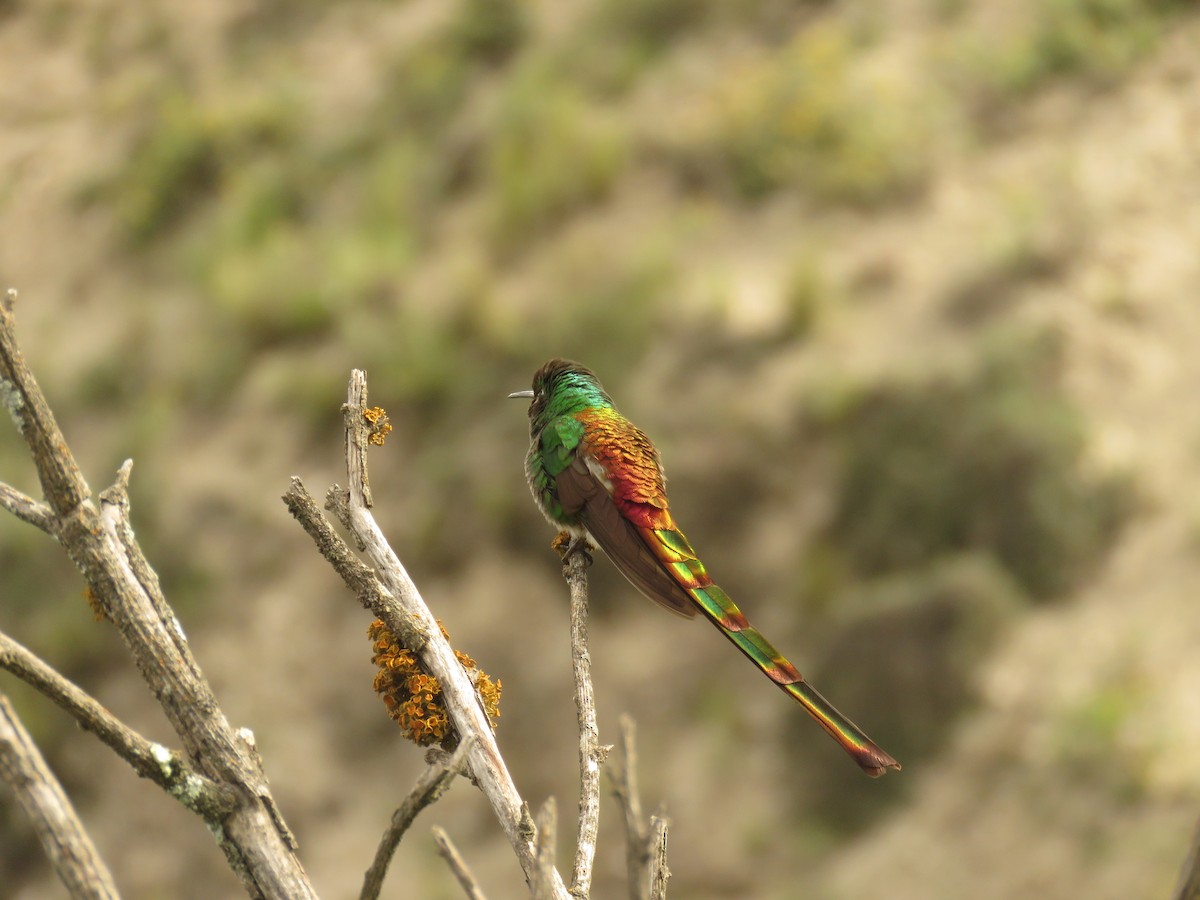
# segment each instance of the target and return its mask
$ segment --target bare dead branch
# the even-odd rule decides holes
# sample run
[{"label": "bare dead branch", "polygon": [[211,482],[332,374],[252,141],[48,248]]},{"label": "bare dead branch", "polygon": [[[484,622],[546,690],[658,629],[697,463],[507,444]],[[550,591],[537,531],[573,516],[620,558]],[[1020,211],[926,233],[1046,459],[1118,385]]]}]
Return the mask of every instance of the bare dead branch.
[{"label": "bare dead branch", "polygon": [[671,873],[667,865],[667,839],[669,820],[661,816],[652,816],[651,821],[651,845],[653,849],[650,864],[650,888],[649,892],[650,900],[665,900],[667,883]]},{"label": "bare dead branch", "polygon": [[649,883],[650,839],[650,829],[643,817],[642,806],[637,779],[636,727],[633,719],[628,714],[622,714],[619,720],[619,741],[620,751],[610,772],[612,792],[622,809],[626,839],[625,843],[628,885],[631,900],[645,900]]},{"label": "bare dead branch", "polygon": [[448,789],[456,775],[461,774],[468,751],[474,744],[474,738],[469,735],[446,761],[430,765],[421,775],[413,789],[393,814],[391,821],[380,841],[372,864],[364,876],[364,882],[360,895],[361,900],[375,900],[379,895],[388,868],[395,851],[404,834],[421,811],[439,799]]},{"label": "bare dead branch", "polygon": [[53,510],[47,505],[35,500],[5,483],[0,483],[0,508],[5,509],[18,518],[53,536],[55,532],[55,518]]},{"label": "bare dead branch", "polygon": [[65,517],[90,498],[91,492],[66,444],[64,437],[41,391],[28,368],[16,342],[12,310],[15,293],[10,291],[0,309],[0,400],[6,408],[31,451],[46,500],[56,515]]},{"label": "bare dead branch", "polygon": [[124,724],[93,698],[40,659],[23,645],[0,632],[0,666],[33,687],[76,719],[81,728],[94,734],[131,765],[140,776],[155,782],[186,807],[211,821],[219,821],[234,809],[237,796],[227,788],[200,774],[175,751],[148,740]]},{"label": "bare dead branch", "polygon": [[[515,852],[528,881],[532,882],[536,867],[533,838],[536,830],[509,774],[494,737],[491,724],[471,682],[415,586],[370,513],[365,465],[370,429],[363,413],[368,409],[365,373],[355,369],[351,374],[347,402],[343,408],[346,428],[346,452],[350,488],[345,502],[345,520],[352,536],[370,558],[383,591],[363,593],[352,585],[366,604],[368,594],[375,605],[369,607],[400,640],[415,634],[420,645],[408,648],[416,652],[424,669],[439,681],[447,712],[461,740],[473,734],[477,744],[467,752],[472,779],[488,799]],[[303,487],[295,478],[285,499],[321,547],[325,529],[312,522],[311,510],[303,500]],[[553,872],[551,897],[564,900],[568,895],[559,873]],[[335,498],[334,509],[341,511],[340,498]]]},{"label": "bare dead branch", "polygon": [[209,821],[229,864],[252,897],[306,898],[315,896],[279,816],[260,766],[225,718],[191,651],[181,626],[163,596],[158,580],[142,553],[129,522],[128,479],[132,461],[122,465],[116,484],[102,493],[97,506],[48,405],[16,344],[11,295],[0,307],[0,397],[30,449],[47,502],[57,520],[56,536],[83,575],[107,619],[117,628],[134,661],[183,744],[185,754],[200,774],[231,789],[239,799],[235,809],[218,821]]},{"label": "bare dead branch", "polygon": [[666,881],[670,873],[666,866],[666,844],[669,821],[662,813],[652,816],[648,822],[643,818],[642,805],[637,779],[636,727],[631,716],[624,714],[619,719],[620,750],[610,771],[611,790],[622,810],[626,837],[626,857],[630,900],[642,900],[665,896]]},{"label": "bare dead branch", "polygon": [[469,900],[487,900],[469,868],[444,829],[434,825],[432,832],[439,854],[446,860],[452,871]]},{"label": "bare dead branch", "polygon": [[557,821],[557,807],[555,799],[552,795],[546,799],[536,817],[537,834],[535,843],[536,867],[534,878],[531,884],[533,900],[545,900],[554,896],[553,883],[558,874],[556,865]]},{"label": "bare dead branch", "polygon": [[418,653],[428,641],[428,634],[414,621],[401,616],[396,623],[388,620],[396,617],[397,600],[379,580],[374,570],[360,560],[326,520],[316,502],[298,477],[293,477],[289,488],[282,498],[291,513],[313,539],[319,550],[367,610],[383,620],[404,647]]},{"label": "bare dead branch", "polygon": [[583,899],[590,895],[598,832],[600,768],[610,748],[600,746],[587,638],[587,614],[588,596],[587,569],[591,561],[581,548],[567,554],[563,562],[563,570],[570,594],[571,643],[579,732],[580,789],[578,832],[570,895]]},{"label": "bare dead branch", "polygon": [[118,894],[110,873],[97,852],[61,786],[49,768],[6,697],[0,693],[0,779],[7,783],[30,821],[53,866],[72,898],[118,898]]}]

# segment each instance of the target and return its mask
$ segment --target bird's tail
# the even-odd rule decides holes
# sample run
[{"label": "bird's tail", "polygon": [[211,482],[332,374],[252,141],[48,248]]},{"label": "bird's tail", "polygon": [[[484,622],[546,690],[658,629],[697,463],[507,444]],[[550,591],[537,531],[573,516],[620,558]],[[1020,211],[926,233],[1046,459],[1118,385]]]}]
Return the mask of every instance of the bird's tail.
[{"label": "bird's tail", "polygon": [[870,777],[878,777],[890,769],[901,769],[900,764],[822,696],[778,650],[752,625],[731,598],[711,579],[683,534],[676,529],[645,529],[647,541],[655,546],[655,551],[673,577],[701,612],[746,656],[783,690],[794,698],[855,761]]}]

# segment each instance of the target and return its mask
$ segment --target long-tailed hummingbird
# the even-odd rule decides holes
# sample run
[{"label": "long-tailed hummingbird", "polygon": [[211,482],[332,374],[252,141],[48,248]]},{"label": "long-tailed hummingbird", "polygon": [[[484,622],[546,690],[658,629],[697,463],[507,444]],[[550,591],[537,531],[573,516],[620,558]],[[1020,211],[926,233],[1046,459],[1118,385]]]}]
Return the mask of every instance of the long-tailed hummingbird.
[{"label": "long-tailed hummingbird", "polygon": [[575,362],[553,358],[535,373],[531,390],[516,391],[508,396],[532,401],[529,408],[531,443],[525,462],[526,475],[537,505],[552,524],[575,539],[601,548],[617,568],[641,593],[670,611],[691,619],[699,611],[780,688],[795,699],[871,778],[901,765],[805,681],[797,669],[754,627],[728,595],[715,584],[670,513],[659,455],[649,438],[619,412],[592,372]]}]

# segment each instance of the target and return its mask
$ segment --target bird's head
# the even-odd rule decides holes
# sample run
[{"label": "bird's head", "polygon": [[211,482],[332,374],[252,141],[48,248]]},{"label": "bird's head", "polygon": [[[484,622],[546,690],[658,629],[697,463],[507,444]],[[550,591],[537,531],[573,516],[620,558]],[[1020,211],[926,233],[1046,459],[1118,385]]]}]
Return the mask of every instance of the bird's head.
[{"label": "bird's head", "polygon": [[599,407],[612,407],[613,403],[600,384],[593,372],[578,363],[556,357],[544,364],[533,376],[532,389],[512,392],[508,398],[530,399],[529,415],[531,422],[531,430],[535,433],[550,419],[585,409]]}]

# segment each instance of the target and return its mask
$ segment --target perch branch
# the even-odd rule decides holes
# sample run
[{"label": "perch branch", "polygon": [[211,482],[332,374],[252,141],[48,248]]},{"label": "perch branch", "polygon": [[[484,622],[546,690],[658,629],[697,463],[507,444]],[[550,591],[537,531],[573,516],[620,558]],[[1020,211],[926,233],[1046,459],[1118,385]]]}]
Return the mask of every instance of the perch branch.
[{"label": "perch branch", "polygon": [[[352,371],[344,413],[346,429],[346,453],[350,488],[344,505],[345,521],[353,538],[369,557],[382,588],[370,595],[378,605],[370,608],[402,642],[414,641],[408,648],[417,654],[423,667],[440,683],[447,712],[460,740],[473,735],[477,741],[467,754],[472,778],[488,799],[515,852],[528,881],[532,883],[536,867],[533,837],[535,830],[496,743],[492,728],[474,687],[398,557],[390,547],[370,511],[364,489],[368,481],[365,466],[369,429],[364,413],[367,408],[366,377],[362,371]],[[302,501],[303,487],[296,478],[285,499],[296,516],[311,516],[311,510]],[[560,876],[554,872],[552,897],[564,900],[569,896]],[[301,519],[311,535],[323,534],[328,526]],[[341,498],[335,497],[330,505],[341,517]]]},{"label": "perch branch", "polygon": [[575,552],[568,552],[563,562],[563,572],[569,588],[570,599],[571,643],[579,732],[580,791],[578,833],[570,894],[576,898],[587,898],[590,894],[598,831],[600,768],[610,748],[600,746],[587,638],[587,617],[588,597],[587,568],[591,561],[582,549]]},{"label": "perch branch", "polygon": [[0,304],[0,398],[30,449],[47,504],[56,518],[56,536],[85,579],[105,617],[117,628],[133,659],[182,744],[188,759],[200,774],[226,786],[238,796],[238,807],[221,819],[209,821],[230,866],[252,897],[310,898],[315,896],[255,757],[227,721],[190,650],[190,646],[134,536],[129,520],[128,480],[132,461],[121,466],[116,484],[100,494],[98,506],[41,391],[18,348],[12,314],[13,294]]},{"label": "perch branch", "polygon": [[432,832],[439,853],[446,861],[469,900],[486,900],[485,896],[479,886],[474,876],[444,829],[434,825]]},{"label": "perch branch", "polygon": [[72,898],[118,898],[118,894],[110,873],[97,852],[61,786],[49,768],[6,697],[0,693],[0,780],[7,783],[30,821],[56,872]]},{"label": "perch branch", "polygon": [[468,750],[474,743],[474,737],[467,737],[448,760],[428,766],[419,778],[414,788],[393,814],[391,821],[380,841],[375,857],[365,876],[360,896],[361,900],[375,900],[379,895],[386,873],[399,842],[418,814],[426,807],[437,801],[448,789],[455,776],[461,772]]},{"label": "perch branch", "polygon": [[236,794],[200,774],[175,751],[148,740],[124,724],[93,698],[44,662],[20,643],[0,632],[0,666],[33,687],[76,719],[81,728],[94,734],[129,764],[142,777],[152,780],[189,809],[212,821],[218,821],[233,810],[236,804]]}]

